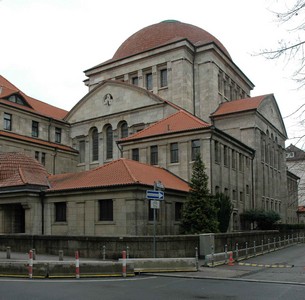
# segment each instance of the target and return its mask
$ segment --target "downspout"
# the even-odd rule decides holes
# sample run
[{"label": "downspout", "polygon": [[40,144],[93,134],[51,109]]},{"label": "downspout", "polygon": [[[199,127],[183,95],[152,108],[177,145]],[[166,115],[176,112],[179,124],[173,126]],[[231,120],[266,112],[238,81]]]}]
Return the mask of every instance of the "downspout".
[{"label": "downspout", "polygon": [[193,86],[192,84],[193,90],[193,115],[197,116],[196,115],[196,111],[195,98],[196,100],[195,93],[195,52],[194,50],[193,63],[192,69],[193,73]]},{"label": "downspout", "polygon": [[116,145],[120,152],[120,156],[122,159],[123,155],[123,152],[121,147],[119,146],[118,141],[116,141]]},{"label": "downspout", "polygon": [[42,189],[39,194],[41,205],[41,223],[42,221],[41,228],[41,234],[44,235],[44,207],[45,193]]}]

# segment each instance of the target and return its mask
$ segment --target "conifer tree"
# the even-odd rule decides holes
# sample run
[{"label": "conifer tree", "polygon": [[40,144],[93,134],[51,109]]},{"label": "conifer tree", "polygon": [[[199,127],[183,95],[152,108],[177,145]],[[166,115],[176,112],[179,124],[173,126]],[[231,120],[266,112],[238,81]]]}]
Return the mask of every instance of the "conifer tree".
[{"label": "conifer tree", "polygon": [[190,185],[191,189],[187,201],[184,206],[182,212],[182,216],[181,229],[182,233],[190,234],[199,233],[216,232],[218,231],[217,210],[215,203],[215,199],[210,193],[208,186],[208,177],[205,171],[205,167],[200,155],[197,155],[193,167],[193,171]]}]

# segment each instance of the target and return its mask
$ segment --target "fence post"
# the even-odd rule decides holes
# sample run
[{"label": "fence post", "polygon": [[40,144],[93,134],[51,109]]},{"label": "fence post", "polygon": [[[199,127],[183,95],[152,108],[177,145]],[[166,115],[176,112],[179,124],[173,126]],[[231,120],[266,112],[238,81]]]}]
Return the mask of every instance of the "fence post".
[{"label": "fence post", "polygon": [[195,254],[196,268],[197,272],[199,269],[199,262],[198,253],[198,249],[199,248],[195,247]]},{"label": "fence post", "polygon": [[122,274],[125,279],[126,276],[126,252],[124,249],[122,252]]},{"label": "fence post", "polygon": [[227,250],[227,244],[225,244],[225,264],[227,264],[228,255]]},{"label": "fence post", "polygon": [[32,249],[33,253],[33,260],[36,260],[36,250],[34,249]]},{"label": "fence post", "polygon": [[126,256],[128,260],[129,258],[129,246],[127,246],[126,249]]},{"label": "fence post", "polygon": [[274,247],[273,248],[275,252],[276,246],[276,238],[274,236],[273,241],[273,243]]},{"label": "fence post", "polygon": [[63,261],[63,250],[59,250],[59,261]]},{"label": "fence post", "polygon": [[75,251],[75,264],[76,270],[75,268],[76,274],[76,278],[78,279],[80,278],[80,274],[79,261],[79,252],[77,251]]},{"label": "fence post", "polygon": [[103,250],[102,252],[103,260],[107,259],[106,258],[106,247],[107,246],[103,245]]},{"label": "fence post", "polygon": [[211,245],[211,255],[212,263],[212,267],[214,267],[214,258],[215,260],[214,255],[214,247],[215,246]]},{"label": "fence post", "polygon": [[254,240],[253,245],[254,256],[256,256],[256,240],[255,242]]},{"label": "fence post", "polygon": [[265,241],[261,240],[261,253],[264,254],[264,246],[263,242]]},{"label": "fence post", "polygon": [[268,253],[270,253],[270,239],[268,237]]},{"label": "fence post", "polygon": [[236,260],[237,262],[239,258],[239,254],[238,243],[236,243]]},{"label": "fence post", "polygon": [[281,248],[281,237],[279,235],[279,248]]},{"label": "fence post", "polygon": [[33,273],[33,252],[31,249],[29,252],[29,264],[28,269],[29,277],[31,280]]},{"label": "fence post", "polygon": [[6,258],[9,259],[11,258],[11,249],[12,248],[8,247],[6,249]]},{"label": "fence post", "polygon": [[246,254],[245,252],[246,258],[247,260],[248,256],[248,242],[245,242],[245,250]]}]

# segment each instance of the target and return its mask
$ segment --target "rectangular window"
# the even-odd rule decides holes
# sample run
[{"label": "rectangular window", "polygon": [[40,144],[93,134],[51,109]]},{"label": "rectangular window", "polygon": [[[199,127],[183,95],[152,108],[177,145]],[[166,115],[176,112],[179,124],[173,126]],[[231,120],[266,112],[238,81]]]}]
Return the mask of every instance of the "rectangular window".
[{"label": "rectangular window", "polygon": [[146,83],[146,89],[148,90],[152,90],[153,88],[153,82],[152,73],[148,73],[145,75]]},{"label": "rectangular window", "polygon": [[180,221],[182,218],[182,213],[183,203],[179,202],[175,202],[175,221]]},{"label": "rectangular window", "polygon": [[170,162],[173,163],[178,163],[179,161],[179,154],[178,143],[171,143],[170,146]]},{"label": "rectangular window", "polygon": [[132,84],[138,86],[138,77],[136,76],[134,77],[132,77]]},{"label": "rectangular window", "polygon": [[57,202],[59,203],[55,203],[55,222],[66,222],[66,218],[67,206],[66,202]]},{"label": "rectangular window", "polygon": [[85,161],[85,141],[80,141],[79,144],[79,161],[80,163],[84,163]]},{"label": "rectangular window", "polygon": [[235,169],[236,169],[236,151],[234,150],[232,150],[232,168]]},{"label": "rectangular window", "polygon": [[39,135],[39,123],[36,121],[32,121],[32,137],[38,137]]},{"label": "rectangular window", "polygon": [[167,74],[167,69],[164,69],[160,71],[160,85],[161,89],[162,87],[166,87],[168,85]]},{"label": "rectangular window", "polygon": [[157,165],[158,163],[158,146],[154,145],[156,146],[151,146],[150,149],[150,154],[151,156],[150,161],[151,165]]},{"label": "rectangular window", "polygon": [[237,200],[237,195],[236,190],[233,190],[232,192],[232,196],[233,200]]},{"label": "rectangular window", "polygon": [[220,145],[218,141],[215,141],[214,146],[215,164],[216,163],[220,163]]},{"label": "rectangular window", "polygon": [[12,129],[12,115],[7,113],[4,113],[4,130],[8,130],[11,131]]},{"label": "rectangular window", "polygon": [[39,151],[35,151],[35,158],[38,162],[39,160]]},{"label": "rectangular window", "polygon": [[243,202],[244,200],[244,195],[242,191],[240,193],[240,201]]},{"label": "rectangular window", "polygon": [[46,160],[46,153],[43,153],[42,151],[41,156],[41,164],[45,166]]},{"label": "rectangular window", "polygon": [[228,151],[228,147],[226,146],[224,146],[224,152],[223,150],[224,158],[224,166],[228,167],[229,165],[229,160]]},{"label": "rectangular window", "polygon": [[132,160],[137,161],[139,161],[139,148],[136,148],[132,149]]},{"label": "rectangular window", "polygon": [[55,129],[55,142],[57,143],[61,143],[62,129],[57,127]]},{"label": "rectangular window", "polygon": [[239,154],[239,171],[242,172],[243,172],[244,168],[244,159],[242,158],[244,158],[242,154]]},{"label": "rectangular window", "polygon": [[192,140],[191,145],[192,145],[191,154],[192,160],[193,162],[196,158],[197,154],[200,154],[200,140],[196,139],[198,140]]},{"label": "rectangular window", "polygon": [[105,200],[99,200],[99,221],[113,221],[113,200],[109,199]]}]

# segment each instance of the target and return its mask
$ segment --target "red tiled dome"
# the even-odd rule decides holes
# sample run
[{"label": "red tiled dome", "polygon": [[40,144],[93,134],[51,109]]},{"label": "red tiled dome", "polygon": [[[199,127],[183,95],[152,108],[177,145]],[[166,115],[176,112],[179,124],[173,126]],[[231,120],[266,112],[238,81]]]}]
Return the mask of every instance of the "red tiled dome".
[{"label": "red tiled dome", "polygon": [[36,160],[22,153],[0,153],[0,187],[14,186],[27,185],[25,184],[37,185],[48,186],[47,176],[48,174],[44,167]]},{"label": "red tiled dome", "polygon": [[151,25],[140,30],[128,38],[117,50],[112,59],[120,59],[158,47],[182,39],[188,39],[193,45],[198,46],[214,42],[228,57],[230,57],[229,53],[219,40],[206,31],[196,26],[173,20],[168,20],[155,24]]}]

